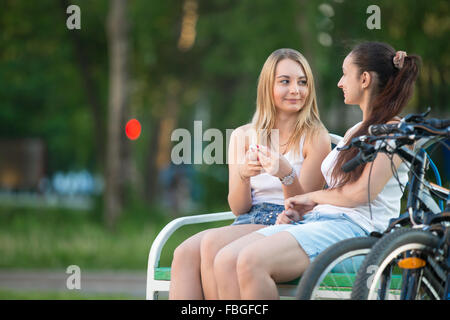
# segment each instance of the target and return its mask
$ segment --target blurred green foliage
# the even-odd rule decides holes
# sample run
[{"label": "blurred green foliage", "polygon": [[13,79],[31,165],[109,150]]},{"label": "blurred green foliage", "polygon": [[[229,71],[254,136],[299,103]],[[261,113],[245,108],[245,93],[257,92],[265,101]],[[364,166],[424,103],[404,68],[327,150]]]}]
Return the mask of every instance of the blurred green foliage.
[{"label": "blurred green foliage", "polygon": [[[174,0],[162,1],[129,0],[130,41],[130,100],[124,119],[135,117],[144,125],[141,137],[136,142],[124,141],[139,178],[129,181],[124,197],[129,215],[135,215],[134,204],[149,201],[146,205],[158,206],[162,187],[146,188],[149,179],[158,184],[159,168],[155,169],[156,135],[162,120],[170,115],[167,106],[173,96],[175,100],[175,128],[186,128],[192,132],[194,120],[203,120],[203,129],[216,128],[222,131],[242,125],[250,120],[255,108],[257,77],[266,58],[274,50],[283,47],[295,48],[304,53],[311,63],[315,75],[320,111],[324,122],[330,131],[343,134],[346,122],[332,118],[346,115],[332,110],[344,108],[342,95],[336,85],[341,75],[341,62],[354,42],[365,40],[387,41],[397,49],[422,55],[423,66],[414,98],[406,111],[419,111],[430,105],[434,116],[448,117],[450,54],[448,44],[450,33],[449,1],[443,0],[415,1],[286,0],[281,2],[269,0],[249,1],[199,0],[195,44],[189,51],[177,49],[183,15],[183,1]],[[71,1],[81,7],[81,30],[67,30],[66,23],[67,15],[62,1],[26,1],[4,0],[0,16],[0,138],[41,137],[48,146],[47,173],[51,174],[59,170],[86,169],[101,173],[105,171],[100,151],[106,135],[108,81],[108,41],[104,30],[110,1]],[[190,189],[199,190],[195,211],[200,212],[227,210],[227,167],[223,165],[193,165],[196,173]],[[79,50],[72,36],[77,35],[92,84],[92,89],[100,105],[101,119],[95,119],[86,86],[86,78],[78,59]],[[377,4],[381,10],[381,30],[369,30],[366,26],[367,6]],[[320,37],[332,40],[328,45],[319,41]],[[437,160],[442,169],[444,159]],[[167,135],[165,142],[171,144]]]}]

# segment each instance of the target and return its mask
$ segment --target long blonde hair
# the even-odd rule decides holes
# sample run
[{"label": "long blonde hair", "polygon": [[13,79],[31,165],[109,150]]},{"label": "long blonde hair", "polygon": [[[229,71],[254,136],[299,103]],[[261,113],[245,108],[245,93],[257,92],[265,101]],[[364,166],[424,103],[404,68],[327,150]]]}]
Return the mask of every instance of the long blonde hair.
[{"label": "long blonde hair", "polygon": [[259,77],[257,90],[256,111],[252,119],[252,127],[257,133],[257,142],[266,141],[271,145],[271,133],[275,126],[276,110],[273,93],[275,78],[275,73],[277,65],[281,60],[290,59],[300,64],[304,71],[307,81],[308,95],[302,109],[298,111],[297,119],[294,131],[291,135],[287,143],[287,151],[293,147],[295,152],[299,153],[299,145],[301,137],[305,134],[305,139],[311,139],[318,131],[324,127],[320,119],[318,108],[313,75],[309,64],[304,56],[294,49],[283,48],[275,51],[268,57],[264,64]]}]

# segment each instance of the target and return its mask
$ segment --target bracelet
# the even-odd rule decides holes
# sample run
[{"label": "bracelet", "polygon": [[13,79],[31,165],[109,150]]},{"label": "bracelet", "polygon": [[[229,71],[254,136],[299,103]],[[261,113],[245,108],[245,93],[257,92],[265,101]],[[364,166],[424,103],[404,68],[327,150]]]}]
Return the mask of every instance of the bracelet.
[{"label": "bracelet", "polygon": [[294,168],[292,167],[291,173],[283,178],[279,178],[280,182],[284,185],[287,186],[292,184],[293,183],[296,176],[296,174]]}]

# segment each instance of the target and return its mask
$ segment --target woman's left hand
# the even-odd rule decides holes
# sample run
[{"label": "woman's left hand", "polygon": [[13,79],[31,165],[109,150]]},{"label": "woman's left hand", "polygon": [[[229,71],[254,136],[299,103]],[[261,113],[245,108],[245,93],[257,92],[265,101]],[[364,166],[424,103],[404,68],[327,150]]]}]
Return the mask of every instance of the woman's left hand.
[{"label": "woman's left hand", "polygon": [[297,212],[302,216],[312,210],[317,204],[316,202],[311,199],[310,194],[312,193],[305,193],[307,194],[296,195],[298,196],[291,197],[285,200],[285,209],[288,210],[293,209]]},{"label": "woman's left hand", "polygon": [[300,214],[296,211],[292,209],[288,209],[290,210],[285,210],[279,214],[275,223],[276,224],[290,224],[293,222],[295,222],[301,220],[301,218]]},{"label": "woman's left hand", "polygon": [[292,167],[287,159],[281,154],[273,151],[264,146],[259,145],[257,149],[258,153],[259,160],[261,165],[266,172],[271,175],[282,179],[287,176],[292,172]]}]

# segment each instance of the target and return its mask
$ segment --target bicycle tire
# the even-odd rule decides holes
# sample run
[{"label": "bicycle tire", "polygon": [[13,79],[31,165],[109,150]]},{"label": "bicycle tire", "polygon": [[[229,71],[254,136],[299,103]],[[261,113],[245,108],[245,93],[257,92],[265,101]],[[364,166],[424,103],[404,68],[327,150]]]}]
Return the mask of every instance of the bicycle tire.
[{"label": "bicycle tire", "polygon": [[[318,255],[308,268],[301,278],[297,289],[296,298],[300,300],[315,300],[317,291],[322,286],[323,290],[323,281],[328,274],[340,263],[345,259],[349,259],[358,256],[363,256],[367,254],[375,243],[379,240],[379,238],[373,237],[360,237],[343,240],[331,246]],[[337,292],[335,299],[339,298]],[[357,270],[352,270],[356,274]]]},{"label": "bicycle tire", "polygon": [[[374,245],[361,266],[356,277],[351,296],[351,300],[364,300],[380,298],[377,294],[376,286],[378,280],[385,271],[394,266],[395,261],[400,254],[408,252],[412,250],[428,256],[426,253],[437,247],[440,238],[430,232],[417,229],[401,228],[383,237]],[[424,280],[424,290],[428,290],[428,294],[436,289],[436,283],[431,278],[430,271],[427,266],[422,276]],[[390,281],[394,278],[391,274],[388,278],[389,290],[391,290]],[[406,271],[403,271],[399,278],[401,282]]]}]

